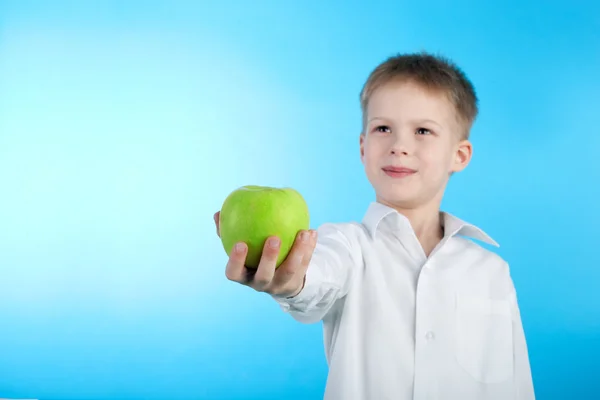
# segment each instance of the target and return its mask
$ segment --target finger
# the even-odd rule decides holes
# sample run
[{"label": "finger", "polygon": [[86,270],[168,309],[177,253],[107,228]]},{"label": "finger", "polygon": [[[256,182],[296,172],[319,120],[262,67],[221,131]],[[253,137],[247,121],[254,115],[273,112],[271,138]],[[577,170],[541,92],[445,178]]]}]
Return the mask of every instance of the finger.
[{"label": "finger", "polygon": [[235,245],[230,253],[230,256],[226,266],[226,276],[229,280],[244,284],[248,282],[246,269],[245,264],[246,257],[247,253],[247,247],[245,243],[241,242]]},{"label": "finger", "polygon": [[271,282],[275,273],[276,265],[279,254],[281,241],[278,237],[269,237],[266,241],[263,250],[260,261],[252,282],[250,286],[259,291],[264,291]]},{"label": "finger", "polygon": [[220,227],[219,225],[220,211],[217,211],[214,215],[213,217],[216,228],[217,234],[220,238]]},{"label": "finger", "polygon": [[317,240],[317,230],[311,230],[310,233],[311,238],[310,242],[310,246],[304,254],[304,256],[302,260],[300,272],[303,277],[306,273],[307,269],[309,268],[312,257],[316,246]]},{"label": "finger", "polygon": [[313,251],[316,244],[316,231],[312,230],[307,231],[302,231],[298,233],[296,240],[284,263],[280,267],[275,274],[273,286],[284,286],[299,275],[304,275],[308,266]]}]

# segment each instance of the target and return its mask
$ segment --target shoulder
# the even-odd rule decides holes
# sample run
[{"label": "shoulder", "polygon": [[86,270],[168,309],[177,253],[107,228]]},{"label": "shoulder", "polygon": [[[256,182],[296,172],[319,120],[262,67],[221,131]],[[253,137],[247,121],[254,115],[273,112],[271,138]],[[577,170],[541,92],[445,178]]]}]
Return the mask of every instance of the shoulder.
[{"label": "shoulder", "polygon": [[477,242],[472,239],[458,236],[452,238],[453,253],[467,262],[470,262],[480,266],[484,266],[488,269],[499,270],[505,270],[508,268],[508,264],[506,260],[494,250],[483,245]]},{"label": "shoulder", "polygon": [[477,282],[495,291],[504,292],[508,292],[512,290],[512,283],[509,264],[504,258],[493,250],[487,248],[469,238],[459,237],[454,237],[452,240],[452,254],[456,257],[454,261],[463,266],[465,282]]}]

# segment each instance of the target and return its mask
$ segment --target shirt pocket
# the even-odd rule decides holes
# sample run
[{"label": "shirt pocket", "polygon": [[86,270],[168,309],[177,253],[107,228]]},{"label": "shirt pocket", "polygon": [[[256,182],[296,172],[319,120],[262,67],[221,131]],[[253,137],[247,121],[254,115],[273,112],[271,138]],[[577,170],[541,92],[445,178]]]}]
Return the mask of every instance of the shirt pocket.
[{"label": "shirt pocket", "polygon": [[512,378],[513,372],[513,329],[510,302],[506,299],[492,299],[484,297],[462,294],[457,294],[456,305],[456,325],[455,350],[457,362],[468,374],[476,380],[483,383],[497,383]]}]

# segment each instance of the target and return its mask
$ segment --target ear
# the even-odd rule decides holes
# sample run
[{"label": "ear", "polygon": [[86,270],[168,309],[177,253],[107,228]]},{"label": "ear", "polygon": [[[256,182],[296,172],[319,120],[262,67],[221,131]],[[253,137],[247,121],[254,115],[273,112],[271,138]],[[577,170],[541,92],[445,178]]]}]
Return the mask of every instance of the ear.
[{"label": "ear", "polygon": [[359,137],[360,156],[361,162],[364,163],[364,147],[365,137],[364,133],[361,133]]},{"label": "ear", "polygon": [[471,160],[473,151],[473,147],[470,141],[466,140],[461,140],[458,144],[456,148],[454,160],[451,168],[451,172],[459,172],[465,169]]}]

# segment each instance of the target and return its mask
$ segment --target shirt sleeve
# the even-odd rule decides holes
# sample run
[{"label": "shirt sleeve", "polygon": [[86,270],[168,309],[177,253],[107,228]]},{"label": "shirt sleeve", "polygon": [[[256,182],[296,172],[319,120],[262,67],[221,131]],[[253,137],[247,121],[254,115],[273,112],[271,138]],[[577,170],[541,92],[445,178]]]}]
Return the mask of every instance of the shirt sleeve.
[{"label": "shirt sleeve", "polygon": [[300,293],[290,299],[278,296],[273,296],[285,312],[287,312],[296,320],[303,323],[315,323],[321,321],[336,302],[347,294],[356,264],[356,256],[352,253],[356,247],[352,245],[351,240],[339,224],[325,224],[318,228],[317,243],[306,274],[304,286]]},{"label": "shirt sleeve", "polygon": [[520,312],[518,304],[517,295],[511,279],[511,284],[513,289],[510,297],[513,323],[514,362],[514,366],[515,400],[535,400],[535,395],[526,340]]}]

